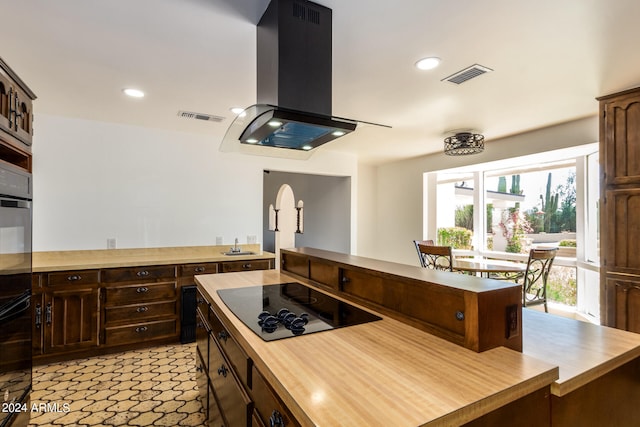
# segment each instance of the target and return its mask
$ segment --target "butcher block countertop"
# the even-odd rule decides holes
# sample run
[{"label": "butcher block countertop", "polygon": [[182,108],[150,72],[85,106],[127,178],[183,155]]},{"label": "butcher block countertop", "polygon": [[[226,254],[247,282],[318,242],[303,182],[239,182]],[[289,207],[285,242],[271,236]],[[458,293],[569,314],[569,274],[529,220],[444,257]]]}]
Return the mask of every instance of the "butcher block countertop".
[{"label": "butcher block countertop", "polygon": [[153,265],[185,264],[190,263],[255,260],[255,259],[275,259],[274,253],[261,251],[259,244],[237,245],[244,251],[250,251],[256,253],[252,255],[239,255],[227,256],[222,253],[229,251],[231,245],[213,246],[175,247],[124,249],[34,252],[32,256],[33,272],[42,272],[85,269],[91,269]]},{"label": "butcher block countertop", "polygon": [[480,353],[469,350],[387,317],[379,321],[275,341],[265,342],[234,316],[215,292],[220,289],[297,281],[308,283],[275,270],[195,276],[214,309],[263,375],[272,385],[285,404],[303,425],[332,426],[342,425],[351,426],[381,425],[398,427],[407,426],[448,426],[466,423],[535,391],[550,385],[558,378],[558,368],[554,365],[515,351],[500,347]]},{"label": "butcher block countertop", "polygon": [[551,385],[552,395],[563,396],[633,360],[640,357],[640,334],[548,314],[528,309],[523,309],[523,353],[559,366],[559,379]]}]

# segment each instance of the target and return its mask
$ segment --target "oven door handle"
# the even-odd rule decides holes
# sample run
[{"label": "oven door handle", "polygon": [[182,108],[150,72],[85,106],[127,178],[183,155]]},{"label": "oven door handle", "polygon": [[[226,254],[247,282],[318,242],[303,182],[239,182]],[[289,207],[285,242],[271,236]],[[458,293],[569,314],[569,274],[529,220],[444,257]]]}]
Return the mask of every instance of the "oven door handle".
[{"label": "oven door handle", "polygon": [[0,197],[0,207],[9,208],[22,208],[29,209],[31,205],[31,202],[27,200],[16,199],[3,197]]},{"label": "oven door handle", "polygon": [[6,304],[0,307],[0,327],[2,326],[1,323],[7,321],[11,320],[17,317],[26,311],[30,308],[30,301],[31,291],[27,289],[23,294]]}]

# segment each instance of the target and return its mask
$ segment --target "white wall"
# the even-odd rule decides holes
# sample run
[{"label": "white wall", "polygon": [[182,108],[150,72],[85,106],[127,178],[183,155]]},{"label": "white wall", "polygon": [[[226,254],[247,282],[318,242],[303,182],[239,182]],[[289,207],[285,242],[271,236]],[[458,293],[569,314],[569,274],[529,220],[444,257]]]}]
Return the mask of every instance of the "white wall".
[{"label": "white wall", "polygon": [[[117,248],[207,245],[214,245],[216,236],[222,236],[225,244],[230,244],[236,236],[244,244],[248,235],[256,235],[260,241],[262,233],[262,187],[263,169],[331,175],[353,176],[357,174],[357,162],[355,156],[320,151],[307,161],[301,161],[218,152],[219,140],[197,135],[38,114],[34,143],[34,234],[33,243],[34,251],[97,249],[106,248],[106,238],[117,238]],[[353,183],[352,194],[357,198],[357,189]]]},{"label": "white wall", "polygon": [[484,153],[465,157],[453,157],[442,154],[431,155],[382,165],[377,168],[376,208],[377,212],[376,242],[370,257],[409,264],[417,265],[417,256],[411,240],[423,238],[423,173],[460,167],[480,163],[486,163],[521,156],[552,151],[597,142],[598,138],[598,117],[590,117],[497,140],[486,141]]}]

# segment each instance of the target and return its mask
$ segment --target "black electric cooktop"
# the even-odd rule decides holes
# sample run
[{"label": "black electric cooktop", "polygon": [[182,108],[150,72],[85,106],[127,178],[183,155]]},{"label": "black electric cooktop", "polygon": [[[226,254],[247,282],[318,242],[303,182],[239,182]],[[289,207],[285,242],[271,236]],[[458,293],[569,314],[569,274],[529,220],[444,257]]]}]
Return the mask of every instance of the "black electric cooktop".
[{"label": "black electric cooktop", "polygon": [[265,341],[270,341],[298,336],[380,320],[380,317],[297,282],[219,290],[217,293],[230,310],[246,325]]}]

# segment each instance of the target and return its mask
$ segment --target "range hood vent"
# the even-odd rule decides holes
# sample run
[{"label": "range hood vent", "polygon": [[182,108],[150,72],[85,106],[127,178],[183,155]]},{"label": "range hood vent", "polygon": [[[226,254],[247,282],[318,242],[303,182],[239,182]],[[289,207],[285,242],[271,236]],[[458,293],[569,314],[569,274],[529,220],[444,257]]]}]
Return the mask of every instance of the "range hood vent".
[{"label": "range hood vent", "polygon": [[447,81],[451,83],[457,84],[461,84],[469,80],[484,74],[493,70],[487,67],[482,66],[478,64],[473,64],[475,65],[470,66],[449,76],[441,81]]},{"label": "range hood vent", "polygon": [[364,122],[332,116],[332,10],[307,0],[272,0],[265,11],[257,26],[257,104],[248,108],[236,118],[228,130],[220,147],[220,151],[228,152],[235,151],[268,156],[304,159],[310,157],[315,148],[354,131],[358,123]]}]

